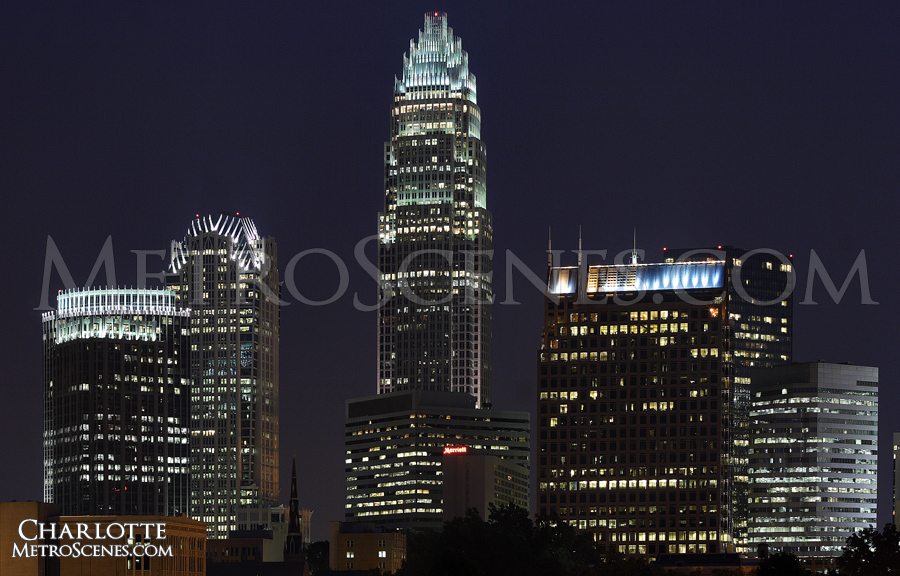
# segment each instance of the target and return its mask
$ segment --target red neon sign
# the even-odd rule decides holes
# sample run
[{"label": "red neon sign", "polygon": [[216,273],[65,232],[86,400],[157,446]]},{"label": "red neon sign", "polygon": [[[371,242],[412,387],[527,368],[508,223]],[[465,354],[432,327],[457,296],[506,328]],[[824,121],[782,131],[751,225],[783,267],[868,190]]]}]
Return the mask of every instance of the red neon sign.
[{"label": "red neon sign", "polygon": [[467,447],[463,446],[457,447],[446,446],[443,451],[443,454],[458,454],[467,452]]}]

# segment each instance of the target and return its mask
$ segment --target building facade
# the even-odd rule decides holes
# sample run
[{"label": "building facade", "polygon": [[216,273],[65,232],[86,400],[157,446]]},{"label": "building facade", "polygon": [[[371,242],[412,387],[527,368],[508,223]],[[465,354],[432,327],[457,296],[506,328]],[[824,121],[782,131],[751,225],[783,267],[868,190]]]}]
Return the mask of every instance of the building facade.
[{"label": "building facade", "polygon": [[367,523],[343,522],[332,521],[330,525],[329,544],[329,568],[334,571],[368,571],[375,570],[393,573],[399,570],[406,557],[407,545],[407,535],[397,530],[386,530]]},{"label": "building facade", "polygon": [[793,288],[795,282],[792,257],[767,249],[747,250],[730,246],[718,246],[714,249],[666,250],[666,261],[698,261],[706,259],[722,260],[725,264],[726,278],[725,283],[729,322],[732,328],[731,335],[734,409],[733,430],[733,465],[736,480],[732,493],[734,537],[738,550],[744,552],[753,551],[746,548],[749,510],[749,441],[750,375],[752,370],[791,362],[793,346]]},{"label": "building facade", "polygon": [[444,449],[442,461],[443,491],[443,518],[445,522],[460,517],[464,517],[469,509],[475,509],[485,519],[489,518],[491,507],[516,506],[528,510],[530,506],[530,473],[526,467],[518,463],[494,455],[479,453],[475,450],[469,450],[467,446],[449,446]]},{"label": "building facade", "polygon": [[278,434],[280,295],[276,247],[274,239],[260,236],[252,220],[238,215],[221,214],[193,219],[183,242],[172,242],[168,284],[178,292],[181,303],[191,308],[190,376],[191,380],[191,515],[207,524],[210,538],[225,538],[236,526],[236,507],[242,505],[266,506],[277,504],[279,489]]},{"label": "building facade", "polygon": [[789,552],[804,558],[819,559],[839,557],[847,535],[877,523],[878,368],[814,362],[781,366],[754,371],[752,381],[750,467],[751,487],[749,531],[751,545],[767,542],[772,550]]},{"label": "building facade", "polygon": [[367,522],[388,528],[441,529],[443,521],[443,483],[442,460],[446,446],[465,446],[528,467],[530,415],[526,412],[476,408],[474,397],[465,393],[410,390],[355,399],[347,401],[345,438],[346,520]]},{"label": "building facade", "polygon": [[603,548],[629,554],[702,553],[746,550],[749,368],[791,359],[792,303],[788,287],[793,280],[791,264],[776,254],[719,247],[713,250],[667,250],[664,263],[639,263],[635,253],[629,264],[592,266],[580,261],[575,266],[550,266],[539,366],[539,512],[557,514],[578,529],[591,532]]},{"label": "building facade", "polygon": [[188,373],[189,349],[189,310],[179,306],[174,291],[155,289],[79,289],[58,293],[57,310],[43,314],[44,384],[44,499],[59,505],[64,515],[187,514],[189,507],[190,382]]},{"label": "building facade", "polygon": [[734,403],[732,338],[724,260],[638,265],[635,257],[630,265],[554,267],[550,268],[538,372],[539,460],[538,513],[556,515],[580,531],[591,533],[601,550],[640,555],[724,552],[733,546],[734,437],[733,433]]},{"label": "building facade", "polygon": [[[206,572],[206,528],[203,523],[185,516],[173,517],[156,516],[61,516],[60,525],[70,525],[72,534],[77,536],[77,525],[85,525],[102,533],[118,533],[118,526],[134,524],[165,524],[164,538],[156,539],[157,534],[152,530],[142,533],[138,528],[132,538],[127,533],[120,537],[102,541],[102,545],[110,546],[114,545],[129,546],[134,553],[129,555],[93,557],[87,555],[64,557],[60,559],[60,575],[65,576],[118,576],[126,574],[139,574],[143,576],[204,576]],[[96,544],[90,541],[62,538],[59,544]],[[147,552],[143,555],[136,554],[138,546],[144,546]],[[162,550],[170,551],[170,555],[165,555]]]},{"label": "building facade", "polygon": [[892,521],[896,526],[900,519],[900,433],[893,433],[893,498]]},{"label": "building facade", "polygon": [[491,404],[491,273],[492,221],[486,204],[485,147],[481,139],[481,112],[477,104],[475,78],[469,71],[467,54],[447,23],[446,13],[428,13],[417,41],[411,40],[401,78],[395,78],[390,140],[385,144],[384,209],[379,215],[379,260],[381,303],[378,312],[378,393],[407,390],[456,391],[474,395],[480,408]]}]

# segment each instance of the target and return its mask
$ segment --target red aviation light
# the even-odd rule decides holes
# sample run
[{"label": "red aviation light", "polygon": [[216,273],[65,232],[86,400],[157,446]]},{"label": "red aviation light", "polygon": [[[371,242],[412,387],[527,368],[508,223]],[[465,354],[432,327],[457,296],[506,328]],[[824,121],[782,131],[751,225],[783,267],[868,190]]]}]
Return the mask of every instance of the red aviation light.
[{"label": "red aviation light", "polygon": [[460,446],[456,447],[452,446],[448,446],[443,449],[443,454],[463,454],[467,452],[467,446]]}]

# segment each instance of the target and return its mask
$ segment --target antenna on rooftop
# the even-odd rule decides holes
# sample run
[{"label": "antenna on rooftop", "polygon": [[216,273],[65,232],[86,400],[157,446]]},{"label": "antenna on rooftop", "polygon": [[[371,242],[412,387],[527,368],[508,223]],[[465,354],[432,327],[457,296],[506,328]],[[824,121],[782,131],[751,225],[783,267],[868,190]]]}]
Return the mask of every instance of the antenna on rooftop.
[{"label": "antenna on rooftop", "polygon": [[631,258],[631,264],[638,264],[638,256],[636,248],[636,226],[633,230],[633,248]]},{"label": "antenna on rooftop", "polygon": [[579,229],[578,252],[578,257],[577,262],[580,269],[582,262],[582,227],[583,226],[579,225]]},{"label": "antenna on rooftop", "polygon": [[548,225],[548,268],[552,268],[553,264],[552,259],[552,227]]}]

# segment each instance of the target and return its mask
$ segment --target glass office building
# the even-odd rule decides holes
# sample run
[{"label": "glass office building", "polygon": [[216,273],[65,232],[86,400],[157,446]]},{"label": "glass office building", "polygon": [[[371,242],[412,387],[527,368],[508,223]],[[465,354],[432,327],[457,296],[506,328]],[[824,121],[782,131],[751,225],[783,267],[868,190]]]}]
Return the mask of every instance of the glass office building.
[{"label": "glass office building", "polygon": [[191,515],[207,524],[209,538],[225,538],[230,530],[236,529],[236,506],[267,506],[277,504],[279,491],[279,371],[280,289],[277,266],[277,252],[274,240],[260,235],[251,219],[237,215],[221,214],[193,219],[183,241],[172,243],[168,283],[178,294],[183,305],[190,307],[191,449]]},{"label": "glass office building", "polygon": [[772,550],[789,552],[804,558],[821,559],[839,556],[848,536],[877,522],[878,368],[814,362],[780,366],[754,371],[751,384],[750,503],[749,533],[751,544],[767,543]]},{"label": "glass office building", "polygon": [[404,57],[402,77],[395,78],[390,139],[385,145],[384,207],[379,216],[379,262],[381,298],[385,299],[378,312],[379,354],[378,393],[415,389],[465,392],[475,397],[480,408],[491,404],[491,259],[485,252],[492,249],[492,221],[486,204],[485,147],[481,139],[481,112],[477,104],[475,77],[469,71],[468,56],[448,25],[446,13],[426,13],[424,27]]},{"label": "glass office building", "polygon": [[59,504],[64,515],[168,515],[189,513],[189,446],[190,384],[188,372],[189,310],[179,306],[174,291],[158,289],[97,288],[61,291],[57,298],[57,310],[43,314],[44,384],[44,501]]},{"label": "glass office building", "polygon": [[346,407],[345,446],[346,502],[345,516],[347,521],[364,521],[388,528],[423,529],[441,529],[444,518],[444,483],[442,463],[445,448],[465,446],[480,453],[497,456],[528,468],[530,456],[530,415],[526,412],[476,408],[472,395],[455,392],[435,392],[411,390],[348,400]]}]

